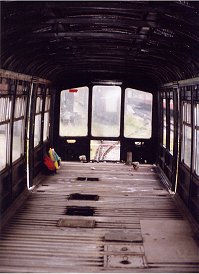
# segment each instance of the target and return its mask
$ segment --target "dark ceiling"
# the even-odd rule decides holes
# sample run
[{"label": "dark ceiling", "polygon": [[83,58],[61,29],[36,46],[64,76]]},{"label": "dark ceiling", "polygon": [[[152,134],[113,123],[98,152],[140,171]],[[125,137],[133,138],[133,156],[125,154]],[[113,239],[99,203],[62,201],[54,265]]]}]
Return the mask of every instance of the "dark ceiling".
[{"label": "dark ceiling", "polygon": [[38,1],[34,2],[6,1],[1,3],[1,64],[3,69],[14,71],[46,78],[56,82],[79,79],[116,79],[130,81],[140,84],[151,86],[167,82],[198,76],[199,70],[199,1],[76,1]]}]

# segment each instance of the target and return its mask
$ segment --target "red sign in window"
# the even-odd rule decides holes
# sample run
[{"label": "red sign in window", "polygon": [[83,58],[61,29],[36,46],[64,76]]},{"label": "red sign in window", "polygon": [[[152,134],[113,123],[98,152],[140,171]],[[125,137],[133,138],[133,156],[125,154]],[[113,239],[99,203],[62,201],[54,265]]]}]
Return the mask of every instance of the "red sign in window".
[{"label": "red sign in window", "polygon": [[69,89],[68,91],[73,93],[78,91],[78,89]]}]

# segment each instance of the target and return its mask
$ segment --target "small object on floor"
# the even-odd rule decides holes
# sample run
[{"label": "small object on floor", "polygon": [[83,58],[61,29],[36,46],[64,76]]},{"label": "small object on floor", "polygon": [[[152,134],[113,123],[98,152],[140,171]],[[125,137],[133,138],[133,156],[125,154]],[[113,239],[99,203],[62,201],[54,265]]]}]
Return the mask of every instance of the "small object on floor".
[{"label": "small object on floor", "polygon": [[60,165],[61,159],[58,155],[54,149],[55,148],[50,148],[48,152],[49,157],[50,157],[53,162],[55,166],[56,170],[60,169]]},{"label": "small object on floor", "polygon": [[43,168],[44,172],[48,175],[56,173],[56,169],[54,163],[51,158],[47,155],[45,155],[43,159]]},{"label": "small object on floor", "polygon": [[139,162],[132,162],[132,163],[134,170],[138,170],[139,168]]},{"label": "small object on floor", "polygon": [[86,156],[84,155],[80,155],[79,158],[81,162],[86,162]]}]

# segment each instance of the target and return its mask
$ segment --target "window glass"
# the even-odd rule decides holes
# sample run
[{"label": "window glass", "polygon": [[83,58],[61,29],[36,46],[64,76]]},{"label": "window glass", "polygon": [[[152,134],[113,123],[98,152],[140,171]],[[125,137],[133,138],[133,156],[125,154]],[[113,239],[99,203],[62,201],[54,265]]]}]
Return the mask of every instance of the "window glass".
[{"label": "window glass", "polygon": [[184,128],[184,161],[186,165],[190,167],[191,161],[191,127],[189,127],[185,125]]},{"label": "window glass", "polygon": [[194,159],[195,157],[194,165],[196,174],[199,176],[199,103],[194,107],[195,121],[195,145],[194,152],[195,150],[195,155]]},{"label": "window glass", "polygon": [[50,96],[47,96],[45,102],[45,111],[51,110],[50,109]]},{"label": "window glass", "polygon": [[8,133],[7,128],[8,130],[8,124],[2,124],[4,125],[0,125],[0,169],[1,171],[4,167],[5,168],[7,161],[7,154],[6,150],[8,146],[8,138],[7,138],[8,136],[7,131]]},{"label": "window glass", "polygon": [[21,117],[25,115],[25,103],[26,105],[25,97],[17,97],[15,101],[15,111],[14,118],[18,118]]},{"label": "window glass", "polygon": [[24,130],[25,132],[24,125],[25,114],[26,104],[26,97],[24,96],[17,96],[15,100],[14,120],[13,129],[13,137],[12,156],[12,160],[13,162],[19,158],[24,154]]},{"label": "window glass", "polygon": [[89,91],[88,87],[80,87],[78,88],[65,90],[61,91],[60,102],[60,125],[59,132],[60,136],[86,136],[88,132],[88,91]]},{"label": "window glass", "polygon": [[21,154],[23,154],[24,140],[23,131],[24,133],[23,126],[23,120],[21,119],[22,120],[14,121],[13,132],[13,143],[12,160],[13,162],[19,158],[20,158]]},{"label": "window glass", "polygon": [[191,104],[186,102],[183,102],[183,128],[182,145],[182,150],[181,152],[182,156],[181,158],[188,167],[190,167],[191,163],[191,137],[192,139],[191,132]]},{"label": "window glass", "polygon": [[15,101],[15,112],[14,117],[16,118],[22,116],[20,115],[21,109],[21,98],[19,97],[17,97]]},{"label": "window glass", "polygon": [[39,97],[38,95],[36,102],[36,113],[42,112],[42,105],[43,101],[42,97]]},{"label": "window glass", "polygon": [[173,101],[171,98],[170,103],[170,153],[173,154],[174,136],[174,122],[173,107]]},{"label": "window glass", "polygon": [[49,112],[45,112],[47,113],[44,113],[44,122],[43,137],[43,141],[47,140],[47,139],[49,136]]},{"label": "window glass", "polygon": [[120,123],[121,101],[121,88],[118,86],[94,86],[93,89],[92,115],[92,135],[94,136],[105,137],[118,137],[120,134]]},{"label": "window glass", "polygon": [[37,114],[35,117],[35,121],[34,134],[34,147],[35,147],[40,143],[41,137],[41,114]]},{"label": "window glass", "polygon": [[9,163],[9,157],[10,139],[10,129],[9,131],[10,125],[11,109],[13,100],[9,97],[5,96],[0,98],[0,123],[1,121],[0,130],[0,170],[1,170],[7,166],[5,165]]},{"label": "window glass", "polygon": [[187,108],[186,115],[187,113],[187,118],[186,122],[190,124],[191,124],[191,104],[189,103],[185,105],[187,106]]},{"label": "window glass", "polygon": [[124,135],[125,137],[134,138],[149,138],[151,137],[151,133],[152,111],[152,94],[148,93],[142,91],[129,88],[128,87],[125,91],[125,101],[124,122]]},{"label": "window glass", "polygon": [[6,97],[5,98],[3,97],[1,98],[0,99],[0,122],[2,122],[6,121],[10,119],[11,111],[11,102],[12,102],[10,98]]},{"label": "window glass", "polygon": [[49,130],[50,114],[50,98],[51,100],[50,96],[47,96],[45,100],[45,107],[44,118],[43,133],[43,141],[47,140],[49,137]]},{"label": "window glass", "polygon": [[199,128],[199,102],[196,106],[196,112],[195,110],[196,116],[196,124]]},{"label": "window glass", "polygon": [[198,176],[199,174],[199,130],[196,130],[195,133],[195,171]]},{"label": "window glass", "polygon": [[163,146],[167,147],[166,146],[166,99],[163,99]]},{"label": "window glass", "polygon": [[35,147],[40,144],[41,138],[41,114],[42,110],[43,98],[39,96],[38,96],[36,100],[36,113],[35,118],[34,135],[34,147]]}]

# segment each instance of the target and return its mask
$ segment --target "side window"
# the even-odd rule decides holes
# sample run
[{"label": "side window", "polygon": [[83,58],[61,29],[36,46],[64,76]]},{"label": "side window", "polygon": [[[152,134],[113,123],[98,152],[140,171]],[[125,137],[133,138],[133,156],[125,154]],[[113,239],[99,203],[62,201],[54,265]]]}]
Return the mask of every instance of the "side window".
[{"label": "side window", "polygon": [[12,102],[11,97],[7,96],[3,96],[1,97],[0,98],[0,170],[4,169],[9,162],[9,153],[8,149],[10,146],[10,124],[11,112]]},{"label": "side window", "polygon": [[174,107],[173,103],[173,99],[170,99],[170,104],[169,102],[170,110],[170,147],[169,149],[171,154],[173,154],[174,138],[174,120],[173,105]]},{"label": "side window", "polygon": [[78,87],[80,88],[75,88],[61,91],[60,100],[60,117],[59,132],[60,136],[87,136],[88,132],[88,97],[89,91],[88,87]]},{"label": "side window", "polygon": [[36,107],[35,118],[34,135],[34,147],[35,147],[40,144],[41,138],[41,124],[42,110],[43,98],[40,96],[38,96],[36,100]]},{"label": "side window", "polygon": [[182,119],[183,117],[182,126],[182,136],[183,134],[182,141],[182,145],[181,158],[188,167],[190,167],[191,163],[191,103],[187,102],[183,102],[182,111]]},{"label": "side window", "polygon": [[125,99],[124,120],[124,136],[130,138],[150,138],[152,133],[152,94],[138,90],[127,88],[125,91]]},{"label": "side window", "polygon": [[162,122],[162,144],[173,156],[174,142],[174,97],[174,91],[171,87],[163,92],[162,93],[162,112],[161,116]]},{"label": "side window", "polygon": [[45,140],[49,139],[49,131],[50,115],[50,110],[51,98],[50,96],[46,96],[45,103],[44,117],[44,121],[43,136],[43,141],[47,141]]},{"label": "side window", "polygon": [[194,161],[194,168],[197,175],[199,176],[199,103],[197,103],[194,108],[195,125],[194,134],[195,132],[195,147],[194,152],[195,150]]},{"label": "side window", "polygon": [[20,158],[20,156],[24,154],[24,127],[25,119],[26,101],[26,97],[24,96],[17,96],[15,102],[14,120],[13,129],[13,139],[12,156],[12,160],[13,162],[19,158]]},{"label": "side window", "polygon": [[164,97],[163,102],[163,145],[166,149],[166,130],[167,126],[165,125],[167,125],[166,116],[166,100]]}]

